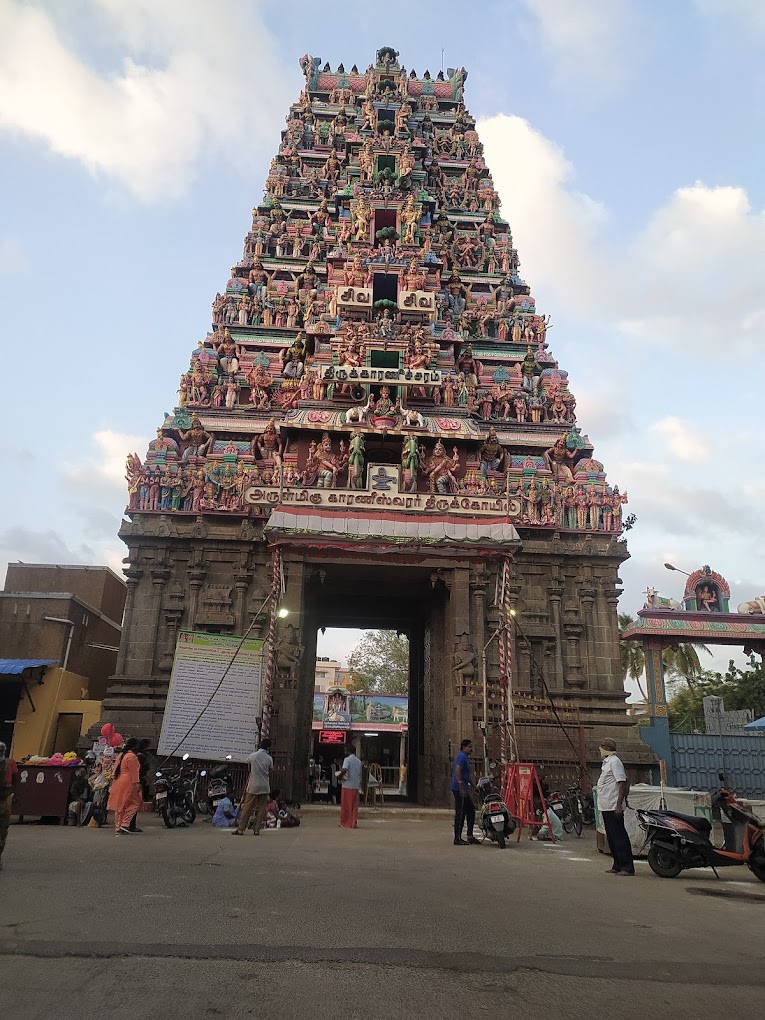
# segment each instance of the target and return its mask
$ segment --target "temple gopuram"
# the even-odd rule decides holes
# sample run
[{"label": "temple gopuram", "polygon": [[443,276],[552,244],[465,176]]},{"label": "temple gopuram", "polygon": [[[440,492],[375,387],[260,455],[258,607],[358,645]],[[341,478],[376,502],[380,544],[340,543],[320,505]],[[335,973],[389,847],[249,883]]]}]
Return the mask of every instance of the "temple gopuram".
[{"label": "temple gopuram", "polygon": [[[449,795],[450,759],[466,735],[481,749],[485,724],[492,756],[545,763],[552,776],[575,778],[578,761],[594,762],[604,732],[617,738],[623,760],[638,768],[654,758],[628,727],[618,645],[619,565],[628,555],[622,536],[625,495],[611,484],[576,416],[576,397],[549,344],[550,319],[540,311],[527,283],[464,95],[465,69],[421,76],[401,66],[396,50],[383,46],[365,72],[302,57],[305,87],[292,106],[239,259],[212,304],[212,327],[197,344],[180,379],[178,406],[160,425],[145,457],[128,457],[129,506],[120,533],[128,548],[124,638],[103,715],[122,732],[158,739],[178,632],[252,633],[269,641],[263,728],[271,735],[280,787],[300,798],[306,789],[318,628],[344,626],[398,629],[409,635],[408,797],[422,803],[442,803]],[[483,719],[483,650],[488,683],[487,718]],[[275,618],[278,602],[290,609],[286,621]],[[269,611],[256,617],[271,592]]]}]

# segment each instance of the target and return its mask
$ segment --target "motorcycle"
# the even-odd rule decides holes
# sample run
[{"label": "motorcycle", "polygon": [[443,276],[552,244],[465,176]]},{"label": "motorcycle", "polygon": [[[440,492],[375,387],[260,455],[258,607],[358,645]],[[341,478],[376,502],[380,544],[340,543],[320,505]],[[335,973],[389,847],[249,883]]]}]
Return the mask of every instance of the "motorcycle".
[{"label": "motorcycle", "polygon": [[476,821],[482,840],[487,838],[492,841],[496,842],[500,849],[504,849],[506,844],[506,838],[516,830],[516,822],[510,815],[506,806],[495,786],[493,776],[486,776],[478,780],[477,789],[482,801],[480,810]]},{"label": "motorcycle", "polygon": [[636,813],[640,824],[647,834],[646,841],[650,846],[648,853],[648,863],[654,873],[663,878],[676,878],[682,871],[694,868],[711,867],[718,878],[717,868],[745,864],[759,880],[765,882],[765,828],[762,821],[742,806],[730,791],[722,787],[712,795],[712,808],[718,808],[727,821],[723,822],[725,841],[723,847],[714,847],[710,838],[712,824],[706,817],[687,815],[667,810],[636,809]]},{"label": "motorcycle", "polygon": [[155,807],[167,828],[174,828],[179,822],[184,825],[190,825],[195,821],[197,812],[194,801],[194,784],[181,768],[178,772],[165,773],[159,770],[155,774]]}]

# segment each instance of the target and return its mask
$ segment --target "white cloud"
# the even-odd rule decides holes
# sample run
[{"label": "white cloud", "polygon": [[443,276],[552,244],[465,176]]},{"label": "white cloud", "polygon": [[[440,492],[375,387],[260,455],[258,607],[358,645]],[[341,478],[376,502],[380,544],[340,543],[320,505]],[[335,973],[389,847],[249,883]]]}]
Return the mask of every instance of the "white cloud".
[{"label": "white cloud", "polygon": [[654,423],[651,427],[666,443],[668,447],[675,457],[682,461],[693,463],[701,463],[708,460],[711,452],[711,446],[689,423],[673,416],[668,416]]},{"label": "white cloud", "polygon": [[[79,161],[93,173],[114,180],[145,202],[177,196],[185,191],[201,158],[213,155],[252,166],[253,158],[272,146],[288,96],[285,76],[273,41],[262,20],[258,3],[227,8],[211,0],[163,0],[159,5],[152,0],[87,0],[72,7],[62,5],[46,11],[18,0],[4,0],[0,6],[0,130],[43,141],[54,153]],[[120,65],[105,68],[94,52],[99,46],[123,53]],[[82,57],[77,49],[88,47],[90,60]]]},{"label": "white cloud", "polygon": [[530,280],[539,292],[553,287],[567,305],[585,311],[591,307],[594,295],[589,290],[597,284],[599,268],[595,255],[598,236],[606,215],[605,207],[570,187],[573,168],[559,148],[521,117],[501,114],[478,121],[478,130],[486,151],[487,161],[503,203],[502,213],[509,220],[522,261],[522,275]]},{"label": "white cloud", "polygon": [[721,349],[737,348],[743,354],[762,350],[765,343],[765,211],[753,210],[745,189],[736,186],[710,187],[700,182],[678,189],[651,216],[633,239],[619,246],[605,240],[603,227],[610,215],[602,205],[573,186],[574,169],[557,146],[521,118],[499,114],[478,123],[490,167],[523,262],[522,273],[549,302],[557,302],[585,321],[611,327],[617,333],[624,356],[642,346],[686,349],[718,358]]},{"label": "white cloud", "polygon": [[99,494],[114,498],[121,494],[127,503],[127,491],[125,477],[125,464],[128,453],[138,452],[142,459],[148,444],[147,437],[116,432],[107,429],[95,432],[92,438],[97,452],[79,461],[66,463],[62,466],[61,473],[66,483],[77,488],[81,492],[85,491],[93,495]]},{"label": "white cloud", "polygon": [[563,86],[574,84],[587,89],[611,88],[625,77],[628,70],[631,50],[629,43],[633,30],[634,8],[625,0],[523,0],[525,8],[535,21],[544,48],[549,54],[554,66],[557,80]]}]

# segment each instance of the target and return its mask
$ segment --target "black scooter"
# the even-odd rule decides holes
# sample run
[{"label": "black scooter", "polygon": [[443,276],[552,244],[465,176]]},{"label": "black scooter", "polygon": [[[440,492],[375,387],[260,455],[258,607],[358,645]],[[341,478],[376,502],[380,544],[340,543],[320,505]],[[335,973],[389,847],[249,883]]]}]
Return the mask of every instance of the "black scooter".
[{"label": "black scooter", "polygon": [[493,775],[480,778],[477,784],[477,790],[483,801],[476,821],[478,830],[481,835],[481,840],[486,839],[496,842],[500,849],[504,849],[506,844],[506,838],[516,830],[516,823],[509,813],[507,807],[495,787]]},{"label": "black scooter", "polygon": [[763,824],[755,815],[745,809],[727,789],[721,788],[712,795],[712,804],[728,820],[723,822],[725,841],[723,847],[715,847],[710,840],[712,825],[708,818],[683,814],[667,810],[635,810],[640,824],[647,834],[648,862],[654,874],[664,878],[676,878],[682,871],[694,868],[711,867],[717,876],[717,868],[745,864],[759,880],[765,882],[765,834]]}]

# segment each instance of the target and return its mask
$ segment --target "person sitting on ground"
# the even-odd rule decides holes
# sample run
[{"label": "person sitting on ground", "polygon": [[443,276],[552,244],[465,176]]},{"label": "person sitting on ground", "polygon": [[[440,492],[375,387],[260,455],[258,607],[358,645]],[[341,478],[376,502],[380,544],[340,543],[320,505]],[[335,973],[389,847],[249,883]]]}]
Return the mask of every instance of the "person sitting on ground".
[{"label": "person sitting on ground", "polygon": [[212,826],[229,828],[237,825],[238,813],[230,797],[227,795],[217,804],[212,820]]},{"label": "person sitting on ground", "polygon": [[[74,820],[74,824],[78,826],[82,825],[91,795],[91,789],[88,780],[87,772],[83,769],[80,774],[76,775],[70,786],[68,811],[70,817]],[[93,761],[96,756],[92,755]],[[88,762],[87,756],[84,761]]]}]

